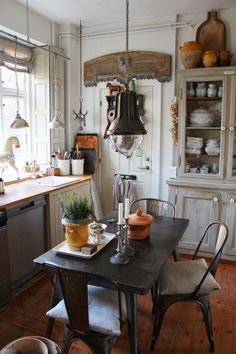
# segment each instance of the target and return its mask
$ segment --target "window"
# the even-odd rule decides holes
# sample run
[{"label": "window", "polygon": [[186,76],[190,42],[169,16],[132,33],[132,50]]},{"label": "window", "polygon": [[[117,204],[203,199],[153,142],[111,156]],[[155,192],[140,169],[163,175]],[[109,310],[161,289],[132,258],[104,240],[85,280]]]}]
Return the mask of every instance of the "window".
[{"label": "window", "polygon": [[[25,172],[24,169],[25,163],[31,159],[31,151],[30,132],[29,128],[25,129],[10,129],[10,125],[15,117],[17,109],[17,97],[15,72],[4,67],[0,67],[0,103],[1,107],[0,112],[0,168],[4,168],[3,174],[4,180],[16,179],[16,173],[9,164],[5,163],[6,159],[6,154],[8,149],[4,147],[9,137],[15,136],[19,139],[20,148],[12,147],[15,159],[15,164],[19,171],[21,177],[25,176]],[[26,73],[17,72],[17,78],[19,89],[19,112],[23,118],[29,121],[27,112],[29,112],[29,91],[30,75]]]}]

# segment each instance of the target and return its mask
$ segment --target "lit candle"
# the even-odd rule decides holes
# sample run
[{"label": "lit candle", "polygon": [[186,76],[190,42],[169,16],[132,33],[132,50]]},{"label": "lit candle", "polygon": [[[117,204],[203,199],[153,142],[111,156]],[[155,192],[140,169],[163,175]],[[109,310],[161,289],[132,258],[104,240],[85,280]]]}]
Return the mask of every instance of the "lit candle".
[{"label": "lit candle", "polygon": [[125,219],[128,219],[129,217],[129,200],[127,197],[125,200]]},{"label": "lit candle", "polygon": [[123,203],[119,203],[118,210],[118,224],[121,225],[123,224]]}]

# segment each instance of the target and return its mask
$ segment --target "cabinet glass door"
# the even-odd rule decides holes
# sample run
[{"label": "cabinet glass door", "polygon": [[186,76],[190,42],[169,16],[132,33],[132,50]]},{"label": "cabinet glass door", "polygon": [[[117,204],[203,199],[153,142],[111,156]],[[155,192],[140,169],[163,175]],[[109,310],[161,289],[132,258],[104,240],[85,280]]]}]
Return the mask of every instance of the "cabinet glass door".
[{"label": "cabinet glass door", "polygon": [[209,178],[223,178],[223,172],[225,137],[225,116],[223,107],[225,103],[227,86],[224,77],[220,76],[209,80],[205,77],[201,77],[189,79],[184,79],[182,83],[182,94],[181,107],[183,120],[182,123],[182,134],[181,150],[183,153],[181,157],[181,175],[186,177]]},{"label": "cabinet glass door", "polygon": [[236,180],[236,111],[235,107],[236,97],[236,76],[234,75],[231,79],[231,95],[230,100],[235,104],[231,104],[229,108],[230,108],[230,113],[229,134],[229,145],[228,154],[229,158],[228,163],[228,175],[227,177],[232,180]]}]

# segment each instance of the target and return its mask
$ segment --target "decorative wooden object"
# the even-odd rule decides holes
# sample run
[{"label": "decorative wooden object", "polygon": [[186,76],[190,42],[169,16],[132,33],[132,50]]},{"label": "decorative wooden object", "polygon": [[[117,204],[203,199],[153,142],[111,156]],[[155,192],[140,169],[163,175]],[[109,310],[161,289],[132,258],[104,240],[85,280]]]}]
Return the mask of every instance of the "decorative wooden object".
[{"label": "decorative wooden object", "polygon": [[170,110],[172,118],[172,126],[171,130],[173,143],[176,145],[178,145],[178,101],[177,97],[173,97],[175,98],[173,99],[170,107]]},{"label": "decorative wooden object", "polygon": [[75,137],[74,147],[78,146],[78,147],[81,152],[84,159],[84,173],[87,174],[94,174],[96,171],[98,167],[99,151],[99,140],[97,134],[85,134],[77,133]]},{"label": "decorative wooden object", "polygon": [[196,34],[196,41],[200,43],[205,51],[208,50],[212,50],[217,52],[224,51],[226,48],[226,31],[224,23],[220,20],[218,19],[216,11],[210,11],[212,12],[208,12],[208,15],[207,20],[202,23],[198,28]]},{"label": "decorative wooden object", "polygon": [[[171,56],[167,54],[149,51],[128,51],[128,77],[130,81],[132,78],[143,79],[156,79],[161,82],[171,81]],[[117,53],[110,54],[93,59],[84,63],[84,82],[85,86],[96,86],[98,81],[111,81],[116,79],[120,82],[124,83],[126,61],[125,58],[125,52],[119,52]]]}]

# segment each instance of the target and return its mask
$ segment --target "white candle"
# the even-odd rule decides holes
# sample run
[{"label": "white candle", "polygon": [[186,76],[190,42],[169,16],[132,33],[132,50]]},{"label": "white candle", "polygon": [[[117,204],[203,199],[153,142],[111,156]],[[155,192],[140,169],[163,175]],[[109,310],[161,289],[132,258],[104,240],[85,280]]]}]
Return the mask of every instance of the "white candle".
[{"label": "white candle", "polygon": [[119,203],[118,210],[118,224],[121,225],[123,224],[123,203]]},{"label": "white candle", "polygon": [[129,217],[129,200],[127,197],[125,200],[125,219],[128,219]]}]

